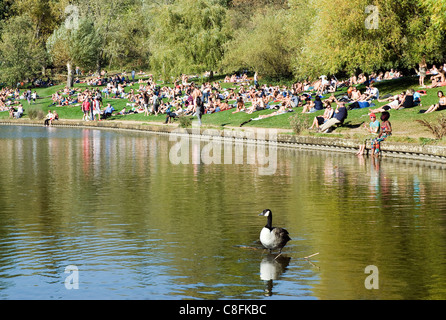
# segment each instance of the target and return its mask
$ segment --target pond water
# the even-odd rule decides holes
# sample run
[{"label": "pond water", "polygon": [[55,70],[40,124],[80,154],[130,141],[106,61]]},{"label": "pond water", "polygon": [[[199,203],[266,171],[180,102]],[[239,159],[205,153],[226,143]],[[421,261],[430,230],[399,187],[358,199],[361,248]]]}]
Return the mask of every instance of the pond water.
[{"label": "pond water", "polygon": [[[344,299],[446,299],[446,174],[443,165],[384,158],[376,161],[347,154],[280,147],[268,150],[275,158],[275,171],[269,174],[260,174],[258,162],[249,161],[248,145],[233,145],[232,149],[245,148],[244,159],[236,163],[174,163],[171,155],[178,141],[166,135],[138,132],[54,127],[0,126],[0,299]],[[273,225],[285,227],[292,238],[278,258],[262,250],[258,238],[266,219],[257,215],[266,207],[273,211]],[[206,141],[189,146],[203,151]]]}]

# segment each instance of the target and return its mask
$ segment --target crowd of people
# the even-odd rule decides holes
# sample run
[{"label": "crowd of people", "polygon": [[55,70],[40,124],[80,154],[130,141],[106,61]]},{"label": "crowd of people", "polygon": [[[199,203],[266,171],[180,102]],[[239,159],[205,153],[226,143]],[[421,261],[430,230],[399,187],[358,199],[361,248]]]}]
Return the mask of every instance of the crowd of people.
[{"label": "crowd of people", "polygon": [[[241,112],[254,115],[249,121],[263,119],[290,112],[312,113],[324,110],[313,118],[310,129],[328,133],[332,127],[343,123],[350,110],[368,108],[370,114],[386,114],[390,111],[413,107],[421,104],[421,98],[427,91],[410,89],[395,95],[381,95],[375,84],[381,81],[396,79],[403,75],[398,71],[392,69],[386,72],[374,73],[367,76],[362,74],[340,81],[334,76],[329,77],[322,75],[315,81],[296,82],[292,86],[259,84],[257,72],[252,79],[245,73],[226,76],[222,82],[226,84],[224,89],[219,81],[205,82],[199,85],[190,80],[197,76],[183,75],[170,86],[157,84],[152,75],[145,75],[141,70],[138,74],[146,77],[135,80],[136,71],[132,71],[130,76],[125,73],[108,76],[107,71],[82,81],[77,78],[75,82],[87,84],[87,88],[78,86],[57,91],[51,97],[52,103],[49,107],[80,106],[84,121],[101,121],[113,115],[126,115],[136,113],[144,114],[144,116],[164,114],[168,123],[183,115],[190,116],[197,116],[200,122],[202,114],[211,114],[231,109],[233,114]],[[35,103],[38,98],[36,91],[3,88],[0,92],[0,111],[10,110],[11,117],[20,118],[23,114],[23,106],[17,102],[24,99],[30,104]],[[446,86],[445,66],[427,68],[427,64],[422,61],[417,72],[420,78],[420,89]],[[446,108],[446,98],[442,91],[438,91],[439,102],[427,108],[426,113]],[[126,106],[118,111],[112,106],[113,102],[103,104],[104,99],[111,100],[115,99],[126,100]],[[272,109],[274,112],[254,117],[256,111]],[[375,102],[387,102],[379,108],[375,107]],[[426,87],[425,78],[429,76],[431,84]],[[360,87],[366,88],[361,93]],[[339,93],[341,87],[346,89]],[[47,121],[49,125],[54,118]],[[228,89],[228,83],[233,84]]]}]

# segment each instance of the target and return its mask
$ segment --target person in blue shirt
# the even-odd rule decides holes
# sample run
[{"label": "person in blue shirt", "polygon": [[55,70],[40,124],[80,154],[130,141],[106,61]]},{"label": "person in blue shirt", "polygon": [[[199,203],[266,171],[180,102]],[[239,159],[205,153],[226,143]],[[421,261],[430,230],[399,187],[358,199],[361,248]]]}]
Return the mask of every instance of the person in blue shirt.
[{"label": "person in blue shirt", "polygon": [[108,103],[106,109],[104,111],[103,115],[103,119],[105,119],[112,116],[112,114],[115,110],[113,106],[112,107],[110,103]]},{"label": "person in blue shirt", "polygon": [[368,126],[364,123],[364,128],[370,133],[365,140],[363,144],[359,146],[359,151],[355,154],[358,155],[363,155],[366,145],[367,141],[370,141],[377,137],[380,131],[380,124],[379,120],[376,119],[376,115],[372,112],[370,115],[370,122]]}]

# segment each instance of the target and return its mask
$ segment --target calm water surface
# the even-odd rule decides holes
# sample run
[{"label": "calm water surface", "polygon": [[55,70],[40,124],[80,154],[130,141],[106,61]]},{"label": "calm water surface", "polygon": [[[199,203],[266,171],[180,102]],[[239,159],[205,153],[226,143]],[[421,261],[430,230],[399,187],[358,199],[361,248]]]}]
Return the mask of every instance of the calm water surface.
[{"label": "calm water surface", "polygon": [[[277,155],[277,168],[274,174],[260,175],[257,164],[250,164],[246,157],[243,164],[173,164],[168,155],[176,143],[167,136],[144,133],[86,129],[0,126],[0,298],[5,299],[446,299],[446,177],[443,165],[388,159],[374,162],[369,158],[359,159],[353,155],[282,148],[274,149]],[[275,260],[259,248],[258,235],[266,220],[258,215],[266,207],[274,213],[273,223],[287,228],[293,240],[287,245],[281,258]],[[365,284],[371,281],[364,269],[371,264],[378,269],[377,289],[367,289]],[[78,280],[78,289],[66,289],[75,275]],[[65,271],[68,266],[77,266],[78,273]],[[320,253],[308,260],[303,258],[314,253]]]}]

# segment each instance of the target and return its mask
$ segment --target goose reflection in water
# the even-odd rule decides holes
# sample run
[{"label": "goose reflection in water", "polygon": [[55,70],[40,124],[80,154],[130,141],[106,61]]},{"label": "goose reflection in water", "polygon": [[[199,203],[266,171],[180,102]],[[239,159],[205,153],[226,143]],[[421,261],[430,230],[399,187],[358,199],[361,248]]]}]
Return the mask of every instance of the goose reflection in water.
[{"label": "goose reflection in water", "polygon": [[290,257],[283,256],[281,255],[277,257],[273,254],[269,254],[263,258],[260,264],[260,276],[261,280],[265,281],[265,296],[272,296],[273,292],[273,280],[278,280],[281,275],[285,272],[288,265],[291,259]]}]

